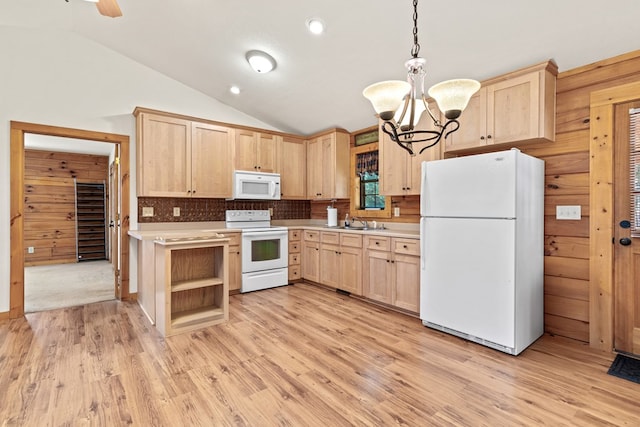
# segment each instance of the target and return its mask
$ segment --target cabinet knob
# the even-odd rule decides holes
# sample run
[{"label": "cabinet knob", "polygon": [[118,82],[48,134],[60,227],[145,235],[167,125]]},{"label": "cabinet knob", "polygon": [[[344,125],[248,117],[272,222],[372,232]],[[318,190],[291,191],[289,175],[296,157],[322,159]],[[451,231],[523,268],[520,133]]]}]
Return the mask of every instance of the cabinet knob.
[{"label": "cabinet knob", "polygon": [[407,245],[403,245],[403,247],[404,249],[408,249]]},{"label": "cabinet knob", "polygon": [[480,140],[484,140],[485,138],[486,137],[482,136],[481,135]]},{"label": "cabinet knob", "polygon": [[187,193],[191,193],[191,190],[187,190]]},{"label": "cabinet knob", "polygon": [[389,263],[391,261],[387,259],[386,262]]},{"label": "cabinet knob", "polygon": [[411,188],[409,187],[407,187],[406,190],[411,190]]},{"label": "cabinet knob", "polygon": [[381,243],[377,241],[376,240],[375,245],[379,245]]},{"label": "cabinet knob", "polygon": [[488,134],[487,139],[491,139],[492,137],[493,136],[489,135]]}]

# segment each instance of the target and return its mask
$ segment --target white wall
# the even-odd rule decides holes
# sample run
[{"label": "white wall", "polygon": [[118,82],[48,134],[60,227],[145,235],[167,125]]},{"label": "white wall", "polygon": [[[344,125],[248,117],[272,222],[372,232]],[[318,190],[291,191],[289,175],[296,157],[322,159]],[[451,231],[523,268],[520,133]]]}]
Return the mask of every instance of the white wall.
[{"label": "white wall", "polygon": [[[260,128],[277,130],[270,126],[202,94],[83,37],[62,29],[40,29],[0,26],[0,57],[2,61],[0,68],[0,313],[9,311],[10,229],[10,120],[129,135],[131,139],[131,229],[137,226],[137,205],[135,189],[135,122],[131,112],[138,106]],[[131,250],[131,292],[137,292],[135,251]]]}]

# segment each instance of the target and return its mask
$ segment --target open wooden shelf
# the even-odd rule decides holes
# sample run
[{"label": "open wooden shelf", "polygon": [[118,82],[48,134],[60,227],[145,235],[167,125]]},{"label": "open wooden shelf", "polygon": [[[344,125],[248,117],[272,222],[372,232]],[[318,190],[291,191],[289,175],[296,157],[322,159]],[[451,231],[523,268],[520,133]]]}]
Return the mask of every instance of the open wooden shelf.
[{"label": "open wooden shelf", "polygon": [[218,320],[224,318],[224,312],[223,308],[211,307],[203,307],[181,312],[172,313],[172,328],[181,328],[212,321]]},{"label": "open wooden shelf", "polygon": [[224,285],[224,279],[215,277],[213,278],[209,278],[194,280],[187,280],[173,283],[171,286],[171,292],[177,292],[207,287],[211,286]]},{"label": "open wooden shelf", "polygon": [[156,295],[156,326],[166,336],[214,325],[228,320],[228,300],[229,272],[228,268],[229,239],[222,237],[218,239],[160,239],[155,241]]}]

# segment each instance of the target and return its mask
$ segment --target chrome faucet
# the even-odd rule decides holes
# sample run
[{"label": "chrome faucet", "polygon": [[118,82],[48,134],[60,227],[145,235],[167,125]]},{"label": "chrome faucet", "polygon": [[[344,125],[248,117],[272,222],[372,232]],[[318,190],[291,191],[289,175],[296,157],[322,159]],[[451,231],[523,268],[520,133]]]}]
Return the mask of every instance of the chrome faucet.
[{"label": "chrome faucet", "polygon": [[363,226],[363,229],[368,229],[368,224],[366,220],[362,220],[361,218],[353,216],[351,219],[352,220],[352,224],[356,221],[360,222]]}]

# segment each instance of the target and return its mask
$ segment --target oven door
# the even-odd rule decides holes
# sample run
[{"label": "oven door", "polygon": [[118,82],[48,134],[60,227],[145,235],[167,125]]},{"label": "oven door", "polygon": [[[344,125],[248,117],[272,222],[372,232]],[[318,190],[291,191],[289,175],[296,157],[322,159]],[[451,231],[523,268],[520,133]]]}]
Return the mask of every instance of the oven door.
[{"label": "oven door", "polygon": [[242,272],[247,273],[288,267],[288,230],[266,231],[255,231],[243,230],[242,235]]}]

